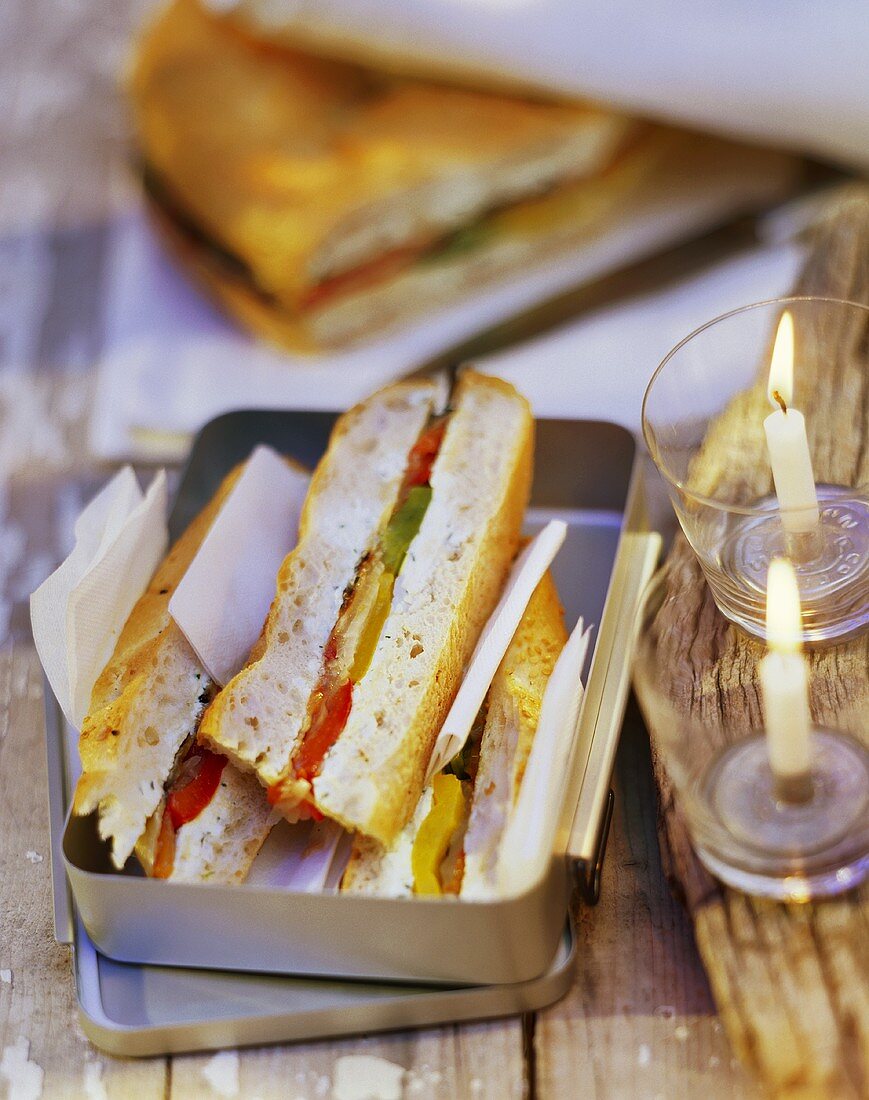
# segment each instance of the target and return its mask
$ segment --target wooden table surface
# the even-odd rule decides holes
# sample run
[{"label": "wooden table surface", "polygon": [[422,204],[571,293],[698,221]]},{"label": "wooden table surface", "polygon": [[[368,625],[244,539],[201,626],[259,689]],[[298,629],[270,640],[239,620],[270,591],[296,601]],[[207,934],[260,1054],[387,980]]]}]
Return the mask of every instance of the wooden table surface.
[{"label": "wooden table surface", "polygon": [[[126,172],[126,126],[116,81],[130,34],[145,6],[135,0],[6,0],[0,6],[0,495],[0,1056],[0,1094],[12,1097],[187,1098],[219,1095],[205,1074],[211,1054],[137,1060],[112,1059],[92,1047],[79,1029],[68,950],[53,941],[44,758],[41,673],[29,634],[27,596],[69,546],[72,521],[81,504],[109,472],[88,458],[83,438],[100,344],[105,254],[114,223],[137,199]],[[667,891],[658,856],[655,804],[645,732],[632,711],[617,764],[617,805],[599,907],[579,913],[579,962],[573,989],[562,1002],[530,1018],[238,1052],[239,1096],[246,1099],[329,1097],[336,1060],[350,1053],[375,1053],[406,1068],[405,1097],[570,1097],[727,1098],[751,1095],[751,1087],[735,1064],[714,1008],[686,917]],[[25,1048],[32,1068],[12,1069]]]}]

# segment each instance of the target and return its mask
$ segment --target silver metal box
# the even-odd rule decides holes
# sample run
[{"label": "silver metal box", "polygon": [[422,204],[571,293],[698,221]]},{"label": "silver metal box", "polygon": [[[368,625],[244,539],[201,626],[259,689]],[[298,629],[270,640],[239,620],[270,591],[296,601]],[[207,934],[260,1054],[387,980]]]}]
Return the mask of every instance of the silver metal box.
[{"label": "silver metal box", "polygon": [[[114,872],[96,832],[94,817],[68,819],[63,836],[62,857],[77,910],[90,941],[109,959],[163,966],[425,983],[518,985],[541,978],[554,963],[565,925],[571,868],[588,894],[593,894],[607,816],[610,777],[628,688],[628,670],[641,596],[658,554],[658,538],[644,530],[631,435],[616,426],[592,422],[538,421],[535,479],[527,526],[531,532],[556,515],[569,523],[569,535],[553,571],[570,624],[580,613],[597,626],[583,706],[574,737],[557,847],[532,886],[521,896],[482,903],[440,898],[394,899],[300,893],[259,885],[228,886],[172,883],[147,879],[134,871]],[[324,449],[334,417],[330,414],[246,411],[228,414],[208,424],[197,438],[175,502],[170,526],[176,535],[211,496],[225,473],[262,441],[312,466]],[[55,816],[67,798],[76,765],[66,756],[52,802]],[[54,732],[64,747],[70,738]]]}]

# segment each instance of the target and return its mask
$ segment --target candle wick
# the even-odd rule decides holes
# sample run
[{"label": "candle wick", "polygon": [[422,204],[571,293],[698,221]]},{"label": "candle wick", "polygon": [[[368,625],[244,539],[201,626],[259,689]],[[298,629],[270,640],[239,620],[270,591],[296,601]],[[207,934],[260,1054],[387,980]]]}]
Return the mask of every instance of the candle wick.
[{"label": "candle wick", "polygon": [[786,403],[780,392],[777,389],[772,391],[772,397],[779,405],[783,413],[787,415],[788,409]]}]

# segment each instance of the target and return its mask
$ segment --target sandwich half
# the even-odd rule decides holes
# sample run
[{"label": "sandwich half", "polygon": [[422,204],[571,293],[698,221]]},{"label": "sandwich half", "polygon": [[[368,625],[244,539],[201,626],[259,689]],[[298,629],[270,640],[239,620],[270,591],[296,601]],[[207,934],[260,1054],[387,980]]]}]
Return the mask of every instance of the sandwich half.
[{"label": "sandwich half", "polygon": [[200,724],[200,740],[257,776],[269,790],[269,799],[289,820],[322,815],[388,844],[408,820],[419,798],[430,753],[478,637],[496,603],[517,548],[531,481],[533,422],[527,402],[507,383],[469,371],[462,374],[444,409],[442,388],[434,381],[402,382],[386,388],[338,419],[326,454],[315,471],[302,513],[298,546],[283,563],[264,633],[248,664],[210,704]]},{"label": "sandwich half", "polygon": [[236,770],[223,756],[201,749],[194,740],[199,720],[216,688],[167,610],[171,596],[201,545],[243,469],[240,465],[225,478],[215,496],[174,544],[128,618],[110,660],[96,681],[79,743],[83,771],[75,790],[73,813],[82,816],[97,811],[99,836],[110,842],[113,865],[121,869],[134,850],[148,875],[179,880],[242,881],[275,819],[255,779]]},{"label": "sandwich half", "polygon": [[172,239],[229,311],[274,339],[298,348],[335,347],[359,341],[459,299],[462,295],[582,242],[589,229],[618,206],[670,144],[664,132],[594,105],[545,102],[389,75],[253,40],[231,21],[204,11],[194,0],[175,0],[156,18],[139,43],[130,87],[146,183]]},{"label": "sandwich half", "polygon": [[393,842],[386,846],[366,837],[358,837],[340,888],[348,893],[396,896],[452,894],[471,899],[497,896],[501,841],[518,795],[538,723],[544,690],[567,637],[560,602],[551,576],[547,573],[536,589],[494,679],[465,748],[425,789],[409,822]]}]

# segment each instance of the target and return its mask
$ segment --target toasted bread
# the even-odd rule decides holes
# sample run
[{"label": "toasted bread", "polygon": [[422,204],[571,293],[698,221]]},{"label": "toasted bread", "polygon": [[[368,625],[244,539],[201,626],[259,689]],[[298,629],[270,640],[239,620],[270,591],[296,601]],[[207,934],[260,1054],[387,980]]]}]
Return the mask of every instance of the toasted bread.
[{"label": "toasted bread", "polygon": [[[497,892],[497,871],[501,837],[518,793],[536,729],[545,688],[559,654],[566,640],[563,613],[551,575],[547,573],[536,589],[487,694],[479,758],[469,812],[461,843],[464,869],[459,887],[462,897],[488,897]],[[392,844],[384,845],[368,837],[358,836],[340,888],[345,892],[389,896],[409,896],[415,891],[412,858],[413,842],[431,806],[431,786],[424,790],[409,822]]]},{"label": "toasted bread", "polygon": [[200,726],[200,738],[228,756],[242,769],[254,770],[266,786],[278,781],[300,740],[310,700],[322,667],[324,648],[338,616],[347,587],[353,582],[360,559],[369,551],[396,501],[409,452],[439,400],[441,386],[433,380],[391,385],[342,416],[333,432],[328,450],[315,471],[301,517],[298,545],[280,567],[276,592],[261,639],[247,666],[221,691],[206,711]]},{"label": "toasted bread", "polygon": [[498,597],[517,545],[530,486],[534,425],[527,402],[502,381],[466,371],[455,389],[443,441],[431,475],[431,502],[403,563],[368,670],[353,687],[353,701],[345,725],[311,780],[294,780],[293,762],[311,723],[310,705],[324,667],[327,643],[362,562],[373,554],[398,497],[410,453],[436,404],[436,389],[430,381],[390,386],[340,419],[327,452],[314,475],[303,512],[299,547],[284,561],[264,634],[247,667],[216,697],[201,720],[199,737],[243,767],[255,770],[262,784],[297,786],[282,810],[292,821],[304,803],[350,828],[388,840],[402,827],[418,799],[433,740],[456,691],[461,672]]},{"label": "toasted bread", "polygon": [[[90,710],[84,721],[80,741],[83,772],[76,789],[73,810],[81,815],[97,810],[99,836],[111,840],[111,859],[121,869],[134,848],[141,864],[151,875],[165,804],[165,787],[196,731],[200,715],[216,687],[169,613],[169,601],[244,469],[240,464],[224,479],[214,497],[173,546],[127,620],[113,654],[93,688]],[[242,881],[275,819],[257,781],[226,764],[214,796],[193,819],[180,825],[175,832],[175,852],[170,879],[182,881]]]},{"label": "toasted bread", "polygon": [[347,724],[312,785],[318,809],[348,827],[388,843],[405,824],[418,800],[429,755],[479,635],[497,601],[517,548],[530,489],[533,448],[533,420],[527,402],[506,382],[467,371],[461,376],[452,399],[453,412],[432,478],[433,498],[397,582],[393,603],[368,672],[357,686]]},{"label": "toasted bread", "polygon": [[492,896],[498,890],[497,873],[501,839],[512,809],[516,802],[537,727],[546,685],[567,638],[562,607],[551,575],[547,573],[536,589],[517,632],[494,679],[488,698],[488,706],[469,821],[464,840],[464,871],[461,896],[470,898]]},{"label": "toasted bread", "polygon": [[75,791],[73,811],[83,816],[98,808],[100,837],[112,841],[112,859],[117,867],[122,867],[163,796],[163,785],[183,744],[194,731],[212,684],[189,644],[167,611],[171,596],[199,548],[241,472],[241,466],[229,473],[215,496],[172,547],[127,620],[113,654],[93,688],[90,709],[83,722],[79,746],[83,770]]},{"label": "toasted bread", "polygon": [[[194,230],[181,249],[229,309],[271,337],[303,349],[357,340],[456,297],[466,288],[534,258],[533,242],[552,236],[538,217],[538,232],[512,234],[507,248],[483,246],[484,263],[452,257],[453,236],[492,213],[558,189],[593,181],[642,130],[632,119],[592,104],[544,102],[386,75],[356,65],[322,59],[291,48],[264,47],[191,0],[177,0],[160,13],[140,42],[130,86],[141,155],[170,220]],[[573,218],[567,216],[554,235],[562,242]],[[591,195],[586,207],[597,210],[601,200]],[[401,285],[394,295],[386,293],[394,281]]]}]

